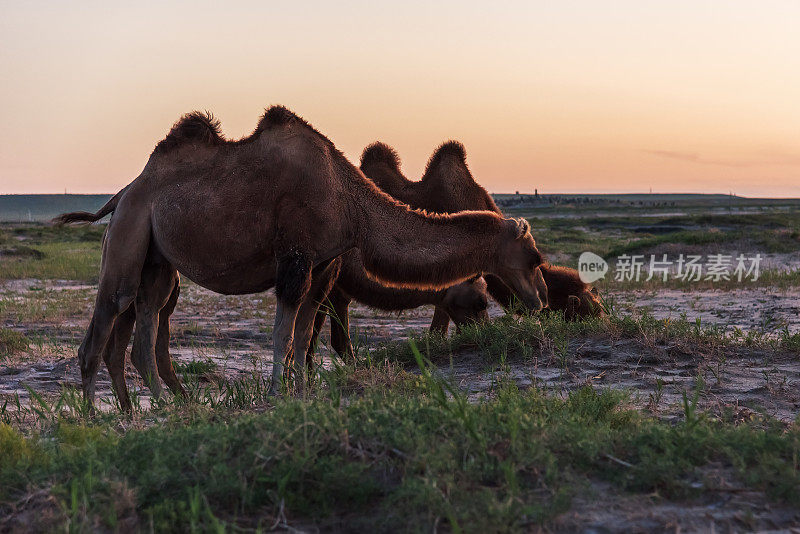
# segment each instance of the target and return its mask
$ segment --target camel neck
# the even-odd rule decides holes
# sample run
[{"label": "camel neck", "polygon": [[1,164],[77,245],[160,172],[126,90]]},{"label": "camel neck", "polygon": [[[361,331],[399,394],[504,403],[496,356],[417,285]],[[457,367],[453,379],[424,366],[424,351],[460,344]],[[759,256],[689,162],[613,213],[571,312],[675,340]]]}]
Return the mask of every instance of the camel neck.
[{"label": "camel neck", "polygon": [[504,227],[502,218],[491,212],[462,212],[450,215],[429,214],[411,209],[380,191],[370,181],[362,180],[355,185],[362,190],[354,197],[356,218],[358,222],[357,239],[365,267],[369,273],[381,282],[392,286],[419,289],[438,289],[453,285],[479,273],[493,270],[497,261],[497,244]]},{"label": "camel neck", "polygon": [[404,289],[385,286],[370,278],[363,265],[359,251],[354,250],[344,256],[344,260],[337,284],[344,292],[357,301],[368,306],[386,311],[397,311],[416,308],[420,306],[441,304],[444,296],[444,291],[409,289]]}]

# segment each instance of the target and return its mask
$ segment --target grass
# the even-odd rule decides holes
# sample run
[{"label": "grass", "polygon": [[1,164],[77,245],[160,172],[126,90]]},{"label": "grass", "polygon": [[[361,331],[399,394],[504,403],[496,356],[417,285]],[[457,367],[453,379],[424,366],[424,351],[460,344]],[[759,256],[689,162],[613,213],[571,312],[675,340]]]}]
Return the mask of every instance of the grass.
[{"label": "grass", "polygon": [[623,254],[641,253],[652,254],[666,246],[695,250],[722,250],[732,252],[790,253],[800,250],[800,210],[793,206],[784,212],[771,209],[756,213],[736,214],[699,212],[689,211],[682,215],[666,214],[662,216],[647,217],[639,215],[625,216],[578,212],[575,217],[566,219],[550,217],[535,211],[530,219],[538,245],[543,252],[574,261],[581,252],[590,250],[606,258],[614,258]]},{"label": "grass", "polygon": [[[657,273],[652,280],[647,281],[647,267],[642,268],[642,275],[640,281],[630,280],[623,280],[619,281],[615,279],[615,274],[612,267],[606,277],[594,284],[601,292],[612,290],[616,291],[635,290],[656,291],[660,289],[674,289],[687,291],[698,290],[728,290],[758,288],[790,289],[800,287],[800,269],[776,270],[769,270],[761,271],[757,280],[747,277],[740,283],[734,276],[727,280],[713,281],[709,280],[689,281],[680,280],[671,275],[665,283]],[[731,270],[735,267],[735,263]]]},{"label": "grass", "polygon": [[101,253],[100,242],[50,243],[30,247],[40,253],[41,257],[33,255],[23,255],[4,257],[0,262],[0,280],[25,279],[33,279],[46,280],[50,279],[71,280],[89,283],[96,283],[98,279]]},{"label": "grass", "polygon": [[[494,397],[469,403],[461,392],[429,371],[418,351],[414,356],[422,365],[421,375],[395,371],[395,383],[378,382],[344,399],[342,383],[360,373],[388,375],[384,364],[342,367],[323,375],[309,399],[277,398],[264,405],[263,390],[250,381],[239,383],[241,405],[167,404],[127,421],[123,416],[107,414],[87,420],[75,396],[58,411],[46,406],[38,409],[47,416],[35,431],[24,433],[6,423],[0,424],[0,507],[5,510],[42,491],[59,503],[56,523],[38,527],[90,530],[131,527],[165,531],[209,530],[315,524],[321,528],[381,531],[429,531],[437,525],[465,532],[512,531],[544,523],[570,508],[572,497],[586,491],[593,481],[606,481],[618,491],[655,495],[663,499],[684,499],[719,490],[704,474],[709,467],[729,469],[734,486],[764,492],[772,502],[800,505],[800,478],[796,461],[800,452],[800,431],[765,419],[739,425],[698,412],[693,394],[687,394],[684,419],[673,425],[628,409],[625,394],[583,388],[563,397],[548,396],[536,388],[522,390],[508,383]],[[262,406],[256,413],[241,407]]]},{"label": "grass", "polygon": [[[508,357],[528,358],[534,354],[563,351],[570,340],[592,336],[601,337],[639,339],[652,344],[681,343],[694,346],[725,347],[746,346],[800,352],[800,333],[792,333],[785,327],[748,331],[711,324],[702,324],[700,320],[690,321],[683,316],[677,319],[659,319],[645,312],[632,316],[615,314],[613,303],[609,303],[612,309],[608,319],[589,319],[573,322],[565,321],[560,314],[520,317],[506,315],[486,323],[466,326],[448,338],[429,332],[411,336],[414,343],[419,346],[436,362],[446,361],[465,351],[476,351],[489,362],[497,362]],[[416,363],[411,346],[406,343],[386,343],[369,356],[374,359],[394,361],[406,365]]]},{"label": "grass", "polygon": [[17,352],[27,351],[30,342],[24,334],[15,330],[8,328],[0,327],[0,358],[10,356]]},{"label": "grass", "polygon": [[105,225],[60,228],[39,224],[37,225],[5,225],[0,231],[0,281],[18,279],[56,279],[82,281],[88,283],[96,283],[98,277],[101,253],[101,241]]},{"label": "grass", "polygon": [[174,363],[174,368],[177,373],[188,375],[203,375],[214,372],[217,368],[217,364],[210,360],[199,360],[185,363],[177,362]]},{"label": "grass", "polygon": [[19,298],[19,293],[11,291],[5,292],[0,292],[0,316],[10,319],[18,323],[26,323],[42,321],[58,321],[71,317],[89,312],[94,301],[94,290],[84,289],[63,289],[59,290],[45,289],[33,286],[30,291],[25,292],[25,298]]},{"label": "grass", "polygon": [[[731,413],[706,414],[697,407],[701,386],[684,392],[682,418],[666,421],[631,408],[633,401],[626,393],[587,387],[567,393],[519,387],[501,373],[490,394],[471,399],[430,367],[470,351],[492,363],[546,353],[566,356],[570,343],[585,338],[635,339],[644,344],[674,344],[725,351],[746,345],[800,353],[800,334],[781,329],[748,332],[679,319],[663,321],[645,313],[630,317],[618,316],[611,301],[609,321],[566,322],[558,315],[536,318],[508,317],[464,329],[449,338],[427,335],[369,350],[361,348],[359,362],[321,370],[308,394],[301,398],[269,398],[267,380],[258,372],[242,380],[200,380],[217,369],[213,362],[202,360],[176,365],[189,391],[189,400],[169,397],[144,410],[134,395],[135,414],[121,416],[115,409],[90,417],[77,392],[67,388],[59,397],[46,399],[31,389],[23,403],[18,396],[0,405],[0,530],[14,527],[12,521],[25,517],[31,530],[150,530],[157,531],[266,530],[273,528],[420,532],[438,529],[460,532],[519,531],[545,525],[572,506],[576,496],[591,500],[591,488],[598,482],[609,484],[614,495],[645,495],[654,500],[690,500],[713,493],[762,492],[774,503],[800,507],[800,427],[757,415],[742,421]],[[668,244],[729,246],[746,237],[773,250],[790,250],[799,235],[798,215],[793,211],[740,215],[692,213],[661,218],[596,216],[586,207],[575,220],[534,219],[541,247],[548,252],[574,255],[582,251],[651,250]],[[20,253],[0,256],[0,280],[23,278],[96,280],[103,226],[57,229],[34,225],[3,226],[0,247]],[[54,291],[41,289],[0,296],[0,316],[21,322],[76,315],[91,305],[92,291]],[[8,328],[0,330],[0,357],[35,346],[35,342]],[[800,272],[762,274],[764,285],[799,287]],[[209,309],[221,306],[242,308],[249,300],[208,300]],[[683,227],[674,233],[652,234],[645,227]],[[201,324],[185,325],[183,335],[200,334]],[[721,488],[711,472],[725,472],[726,486]],[[711,234],[695,230],[692,224],[715,227]],[[763,232],[760,242],[748,233]]]}]

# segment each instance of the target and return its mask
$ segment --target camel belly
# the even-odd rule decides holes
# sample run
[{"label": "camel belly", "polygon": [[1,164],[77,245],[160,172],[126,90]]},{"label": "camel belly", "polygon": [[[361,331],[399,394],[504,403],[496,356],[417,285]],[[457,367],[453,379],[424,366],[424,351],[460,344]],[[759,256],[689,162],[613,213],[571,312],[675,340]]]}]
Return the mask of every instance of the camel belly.
[{"label": "camel belly", "polygon": [[211,214],[198,217],[178,217],[173,213],[161,213],[153,217],[152,232],[153,244],[180,273],[203,287],[222,294],[241,294],[265,291],[274,285],[276,266],[272,239],[268,238],[268,228],[256,221],[244,221],[233,218],[219,220]]}]

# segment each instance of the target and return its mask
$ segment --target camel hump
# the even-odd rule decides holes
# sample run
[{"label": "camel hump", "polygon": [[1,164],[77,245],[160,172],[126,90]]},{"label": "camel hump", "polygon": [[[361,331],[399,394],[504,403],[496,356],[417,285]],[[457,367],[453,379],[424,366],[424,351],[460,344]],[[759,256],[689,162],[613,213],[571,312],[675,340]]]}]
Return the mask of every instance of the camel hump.
[{"label": "camel hump", "polygon": [[366,165],[377,163],[385,163],[395,170],[399,171],[400,167],[400,159],[398,153],[390,146],[381,142],[375,142],[365,148],[362,154],[360,164],[362,168]]},{"label": "camel hump", "polygon": [[467,151],[461,143],[452,139],[443,143],[436,148],[428,161],[428,163],[425,167],[425,172],[423,179],[429,175],[439,171],[441,166],[445,164],[452,164],[454,159],[462,170],[466,170],[470,180],[474,181],[467,165]]},{"label": "camel hump", "polygon": [[425,175],[434,170],[450,158],[454,158],[460,164],[465,168],[467,167],[466,160],[466,151],[464,145],[458,141],[454,140],[449,140],[438,146],[431,156],[426,166]]},{"label": "camel hump", "polygon": [[297,115],[284,106],[280,105],[274,105],[266,110],[258,126],[265,128],[276,126],[283,126],[299,118]]},{"label": "camel hump", "polygon": [[173,126],[167,135],[156,147],[153,152],[164,153],[189,143],[198,142],[210,145],[219,143],[223,140],[220,130],[220,122],[209,112],[192,111],[194,112],[183,115]]},{"label": "camel hump", "polygon": [[466,162],[466,150],[463,144],[456,140],[448,140],[441,144],[433,153],[432,158],[441,157],[449,155],[455,157],[463,162]]},{"label": "camel hump", "polygon": [[528,221],[524,218],[520,217],[521,218],[514,218],[510,219],[515,223],[516,234],[516,238],[519,239],[525,238],[530,232],[530,225]]}]

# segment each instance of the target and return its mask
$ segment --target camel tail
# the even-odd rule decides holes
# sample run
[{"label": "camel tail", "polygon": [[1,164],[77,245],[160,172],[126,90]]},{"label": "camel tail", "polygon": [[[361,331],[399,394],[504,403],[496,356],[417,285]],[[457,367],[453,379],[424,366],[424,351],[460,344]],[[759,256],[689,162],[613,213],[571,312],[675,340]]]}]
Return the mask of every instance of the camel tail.
[{"label": "camel tail", "polygon": [[101,219],[115,210],[125,189],[115,195],[99,210],[95,213],[81,211],[75,212],[65,213],[53,219],[51,223],[57,226],[61,226],[76,223],[92,223]]}]

